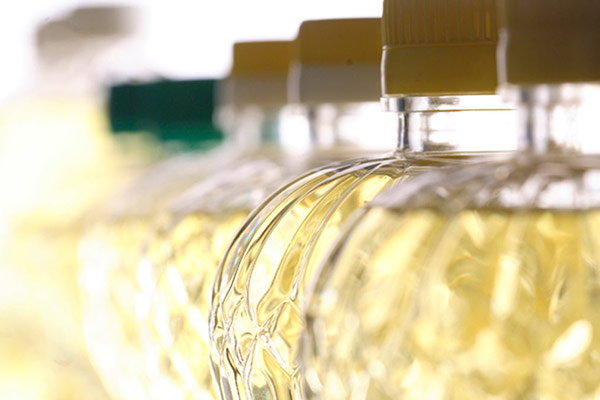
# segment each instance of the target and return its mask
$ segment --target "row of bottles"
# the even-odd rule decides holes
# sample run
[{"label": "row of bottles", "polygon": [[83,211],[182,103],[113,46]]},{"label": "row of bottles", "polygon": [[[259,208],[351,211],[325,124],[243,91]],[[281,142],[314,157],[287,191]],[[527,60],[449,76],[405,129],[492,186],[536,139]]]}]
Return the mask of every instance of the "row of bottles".
[{"label": "row of bottles", "polygon": [[[314,167],[377,151],[393,144],[395,119],[379,118],[380,19],[308,21],[302,25],[296,42],[238,42],[233,49],[233,65],[229,76],[216,86],[215,121],[227,136],[224,144],[207,153],[191,153],[171,158],[154,166],[108,202],[105,212],[83,237],[80,247],[85,333],[90,355],[109,391],[115,398],[215,398],[208,359],[209,349],[208,318],[212,286],[221,258],[247,215],[281,185]],[[379,124],[383,129],[368,140],[358,134],[356,125],[363,127]],[[319,85],[325,77],[332,87]],[[351,80],[357,73],[360,77],[358,85]],[[345,37],[335,36],[333,32],[345,32]]]},{"label": "row of bottles", "polygon": [[[516,150],[516,141],[505,133],[513,129],[514,112],[495,94],[495,52],[496,30],[495,20],[487,18],[493,13],[492,3],[477,11],[470,2],[449,2],[450,11],[463,15],[465,19],[439,18],[444,12],[423,4],[410,11],[425,16],[439,36],[418,36],[419,28],[407,35],[401,19],[405,10],[396,10],[402,3],[388,2],[384,19],[383,90],[385,111],[395,113],[399,122],[396,147],[389,147],[387,154],[354,159],[315,170],[302,178],[285,186],[249,218],[225,254],[215,284],[210,318],[212,347],[211,364],[223,398],[302,398],[304,376],[298,360],[301,335],[304,329],[304,306],[321,260],[352,215],[383,191],[429,170],[451,165],[473,162],[483,157],[501,156],[505,152]],[[481,27],[477,32],[467,29],[474,23]],[[481,137],[482,120],[486,127],[485,138]],[[347,359],[351,353],[340,353]],[[342,50],[341,46],[330,51]]]},{"label": "row of bottles", "polygon": [[[600,395],[598,360],[599,342],[597,229],[598,189],[598,121],[596,113],[600,103],[598,49],[600,1],[499,1],[500,32],[498,71],[500,92],[517,106],[517,126],[495,134],[516,136],[519,151],[505,158],[423,174],[407,184],[396,186],[356,214],[321,265],[308,302],[302,359],[306,378],[304,387],[309,398],[346,399],[593,399]],[[383,52],[395,52],[396,41],[444,31],[426,23],[408,32],[389,32],[390,47]],[[489,31],[476,16],[483,16],[477,2],[470,2],[475,14],[456,13],[472,24],[449,34],[463,35]],[[393,30],[400,14],[408,15],[408,1],[387,1],[383,23]],[[488,121],[479,121],[479,134],[487,137],[494,134]],[[442,2],[433,2],[438,17]],[[432,4],[423,2],[424,13]],[[469,53],[477,50],[470,48],[459,51]]]},{"label": "row of bottles", "polygon": [[[153,132],[159,141],[145,144],[167,158],[119,168],[135,176],[108,196],[83,219],[51,231],[55,262],[62,263],[72,305],[83,316],[62,326],[73,331],[64,339],[81,341],[99,378],[103,395],[113,399],[590,399],[599,397],[596,223],[599,162],[595,120],[600,100],[599,77],[600,2],[596,0],[383,0],[383,18],[305,21],[293,41],[247,42],[234,44],[232,69],[226,79],[114,85],[108,100],[113,132]],[[62,239],[69,249],[59,255],[56,250]],[[181,147],[165,153],[167,140]]]}]

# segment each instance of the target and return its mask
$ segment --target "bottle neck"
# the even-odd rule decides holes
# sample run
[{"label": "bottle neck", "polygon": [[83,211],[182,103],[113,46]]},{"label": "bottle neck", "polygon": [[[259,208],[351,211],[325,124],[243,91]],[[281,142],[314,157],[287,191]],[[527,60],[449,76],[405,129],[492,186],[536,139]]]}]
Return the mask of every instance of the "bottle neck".
[{"label": "bottle neck", "polygon": [[262,107],[249,105],[244,107],[234,107],[226,106],[221,108],[217,114],[218,123],[226,133],[228,141],[236,148],[245,153],[250,153],[258,150],[262,148],[269,148],[280,149],[283,145],[280,133],[281,107]]},{"label": "bottle neck", "polygon": [[292,147],[296,149],[303,148],[307,150],[326,153],[337,152],[347,153],[352,157],[371,152],[388,152],[394,147],[395,141],[394,133],[396,124],[394,116],[382,113],[380,104],[374,101],[369,102],[294,104],[286,107],[283,129],[284,140]]},{"label": "bottle neck", "polygon": [[565,153],[596,154],[600,153],[600,138],[597,131],[598,109],[600,102],[600,85],[584,84],[566,84],[562,85],[539,85],[527,87],[506,88],[505,95],[517,104],[519,146],[520,150],[536,154],[556,154]]},{"label": "bottle neck", "polygon": [[500,152],[517,150],[518,144],[513,130],[516,122],[515,111],[510,107],[497,95],[463,95],[461,96],[427,96],[382,98],[383,110],[396,112],[398,117],[398,128],[397,152],[447,152],[451,153],[474,152]]}]

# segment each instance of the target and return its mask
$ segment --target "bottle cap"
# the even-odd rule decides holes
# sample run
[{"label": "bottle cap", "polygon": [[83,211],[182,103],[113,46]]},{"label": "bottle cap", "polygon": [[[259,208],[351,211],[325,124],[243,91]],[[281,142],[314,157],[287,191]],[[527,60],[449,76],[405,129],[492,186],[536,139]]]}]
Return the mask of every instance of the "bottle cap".
[{"label": "bottle cap", "polygon": [[286,84],[289,65],[290,41],[264,41],[262,42],[243,42],[235,43],[233,47],[233,62],[230,73],[220,88],[221,104],[237,107],[248,105],[269,106],[279,107],[287,104],[287,88]]},{"label": "bottle cap", "polygon": [[494,94],[497,85],[496,68],[497,20],[495,0],[384,0],[383,33],[382,87],[384,96],[393,97],[408,95]]},{"label": "bottle cap", "polygon": [[102,37],[126,36],[135,33],[138,29],[141,22],[141,11],[135,7],[117,6],[78,7],[64,16],[50,20],[39,27],[36,33],[36,41],[37,47],[42,54],[49,53],[53,55],[56,51],[57,44],[67,43],[81,47],[86,45],[86,40]]},{"label": "bottle cap", "polygon": [[143,131],[155,134],[159,140],[168,142],[175,141],[191,146],[195,144],[222,139],[222,134],[213,124],[215,80],[189,80],[171,81],[166,80],[146,83],[131,83],[112,86],[109,91],[108,112],[112,131],[116,133]]},{"label": "bottle cap", "polygon": [[304,103],[328,103],[378,101],[380,96],[381,22],[380,18],[361,18],[359,19],[338,19],[306,21],[301,24],[297,38],[293,45],[291,69],[288,84],[290,101]]},{"label": "bottle cap", "polygon": [[572,83],[600,81],[600,0],[500,0],[501,38],[499,48],[499,79],[501,83],[522,85]]}]

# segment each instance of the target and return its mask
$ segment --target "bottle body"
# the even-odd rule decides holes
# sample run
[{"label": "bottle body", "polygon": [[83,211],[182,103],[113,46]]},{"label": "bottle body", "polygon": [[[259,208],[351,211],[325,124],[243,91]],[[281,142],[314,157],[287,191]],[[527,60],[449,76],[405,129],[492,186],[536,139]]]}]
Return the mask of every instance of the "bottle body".
[{"label": "bottle body", "polygon": [[597,368],[593,356],[597,346],[594,336],[597,329],[594,238],[597,227],[598,159],[593,153],[594,136],[590,103],[598,104],[581,91],[563,87],[542,87],[522,93],[522,143],[524,151],[507,160],[483,164],[446,174],[440,173],[419,177],[411,184],[390,191],[355,219],[320,270],[308,310],[308,327],[303,358],[308,370],[307,391],[312,397],[343,398],[350,393],[364,399],[433,397],[438,398],[585,398],[597,392]]},{"label": "bottle body", "polygon": [[151,167],[122,190],[114,194],[107,204],[99,221],[92,225],[84,232],[79,246],[81,294],[87,347],[95,367],[99,372],[112,396],[119,398],[148,398],[165,395],[175,398],[182,398],[179,386],[161,377],[154,367],[155,354],[145,351],[153,339],[148,332],[148,310],[150,306],[147,284],[147,268],[140,258],[153,233],[162,231],[172,222],[168,205],[197,182],[220,170],[239,154],[239,150],[230,144],[205,153],[191,152],[176,155]]},{"label": "bottle body", "polygon": [[148,361],[160,376],[172,383],[185,398],[217,398],[212,386],[208,358],[208,333],[207,318],[213,279],[220,260],[237,230],[251,210],[284,180],[294,173],[275,157],[268,158],[264,154],[261,158],[253,157],[233,163],[225,170],[202,181],[182,196],[171,209],[169,221],[163,230],[154,232],[138,265],[138,276],[143,276],[144,285],[140,286],[137,296],[149,305],[143,317],[146,322],[144,353],[155,357]]},{"label": "bottle body", "polygon": [[[451,165],[469,159],[469,152],[413,152],[400,141],[399,150],[392,154],[343,162],[318,169],[282,189],[251,216],[237,235],[224,258],[216,280],[210,319],[211,339],[211,362],[216,381],[223,398],[242,398],[262,394],[276,398],[302,398],[302,372],[297,362],[300,336],[304,328],[303,309],[307,293],[320,261],[335,238],[354,211],[366,205],[379,193],[432,167]],[[400,137],[404,137],[406,125],[401,123]],[[401,122],[406,121],[406,114],[402,114]]]}]

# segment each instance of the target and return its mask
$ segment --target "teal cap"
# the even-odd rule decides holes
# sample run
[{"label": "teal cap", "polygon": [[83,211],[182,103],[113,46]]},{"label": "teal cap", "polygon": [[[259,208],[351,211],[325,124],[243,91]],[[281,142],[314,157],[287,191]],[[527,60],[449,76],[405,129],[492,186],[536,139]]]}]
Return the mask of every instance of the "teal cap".
[{"label": "teal cap", "polygon": [[215,107],[215,89],[217,84],[216,80],[204,79],[202,80],[165,80],[143,83],[132,83],[120,84],[110,87],[108,101],[108,114],[112,131],[117,134],[122,133],[140,131],[148,132],[156,136],[162,142],[178,142],[187,147],[202,147],[209,143],[222,140],[224,135],[213,123],[213,115]]}]

